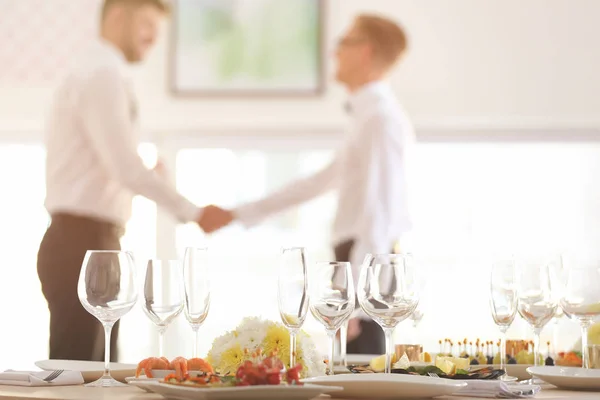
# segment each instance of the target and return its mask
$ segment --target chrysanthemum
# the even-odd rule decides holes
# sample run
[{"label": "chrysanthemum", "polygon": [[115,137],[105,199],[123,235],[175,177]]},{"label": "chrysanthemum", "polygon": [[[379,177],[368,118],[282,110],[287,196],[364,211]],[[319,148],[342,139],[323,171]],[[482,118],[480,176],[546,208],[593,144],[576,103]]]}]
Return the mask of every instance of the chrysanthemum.
[{"label": "chrysanthemum", "polygon": [[290,335],[288,330],[283,325],[272,323],[268,327],[261,346],[267,356],[268,356],[275,352],[281,359],[288,368],[289,366],[290,342]]},{"label": "chrysanthemum", "polygon": [[246,358],[243,350],[240,345],[237,343],[220,354],[220,361],[217,365],[213,365],[218,372],[223,375],[235,375],[239,366]]}]

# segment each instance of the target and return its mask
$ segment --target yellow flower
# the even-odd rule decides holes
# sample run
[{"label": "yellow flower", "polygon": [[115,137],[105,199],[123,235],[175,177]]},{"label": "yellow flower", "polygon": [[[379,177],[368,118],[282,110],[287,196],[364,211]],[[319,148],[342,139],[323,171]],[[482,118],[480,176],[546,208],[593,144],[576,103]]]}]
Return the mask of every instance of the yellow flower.
[{"label": "yellow flower", "polygon": [[[283,325],[274,323],[269,326],[261,346],[266,356],[270,356],[272,352],[277,351],[277,355],[283,362],[287,368],[289,368],[290,340],[290,335],[288,330]],[[298,340],[296,354],[297,362],[302,362],[302,355]]]},{"label": "yellow flower", "polygon": [[221,353],[221,355],[219,364],[215,367],[218,372],[224,375],[235,375],[238,368],[241,364],[247,357],[242,349],[239,344],[235,344],[234,346]]}]

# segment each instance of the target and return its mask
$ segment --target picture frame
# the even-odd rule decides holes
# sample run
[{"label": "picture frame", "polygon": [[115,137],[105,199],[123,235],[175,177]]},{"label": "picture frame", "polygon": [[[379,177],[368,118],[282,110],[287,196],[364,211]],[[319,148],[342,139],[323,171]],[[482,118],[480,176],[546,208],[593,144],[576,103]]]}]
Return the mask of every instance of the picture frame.
[{"label": "picture frame", "polygon": [[305,97],[318,96],[324,93],[326,84],[325,41],[325,0],[172,0],[173,13],[169,57],[169,83],[171,94],[180,97]]}]

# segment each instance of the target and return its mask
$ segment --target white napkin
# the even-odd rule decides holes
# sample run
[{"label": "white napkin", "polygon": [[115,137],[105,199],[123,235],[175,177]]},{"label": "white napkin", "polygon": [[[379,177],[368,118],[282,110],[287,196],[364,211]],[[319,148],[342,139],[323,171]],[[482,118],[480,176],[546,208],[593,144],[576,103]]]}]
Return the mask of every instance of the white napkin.
[{"label": "white napkin", "polygon": [[508,399],[514,399],[533,398],[542,389],[537,385],[531,385],[511,383],[495,380],[464,380],[468,385],[454,395],[460,396],[489,398]]},{"label": "white napkin", "polygon": [[53,371],[18,371],[8,370],[0,373],[0,385],[29,386],[50,386],[77,385],[85,383],[80,371],[65,371],[50,383],[43,380],[50,375]]}]

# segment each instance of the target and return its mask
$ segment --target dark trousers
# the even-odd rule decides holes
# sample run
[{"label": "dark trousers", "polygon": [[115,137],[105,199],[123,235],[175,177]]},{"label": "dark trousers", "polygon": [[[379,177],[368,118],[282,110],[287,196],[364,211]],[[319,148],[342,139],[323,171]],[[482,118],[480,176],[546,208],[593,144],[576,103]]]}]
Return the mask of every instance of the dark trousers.
[{"label": "dark trousers", "polygon": [[[88,250],[120,250],[120,240],[123,230],[111,223],[90,218],[66,214],[57,214],[52,216],[52,220],[42,240],[38,253],[37,269],[43,293],[47,301],[50,314],[50,328],[49,359],[58,359],[98,361],[104,361],[104,331],[100,322],[83,308],[77,294],[78,279],[84,257]],[[117,342],[119,327],[118,321],[112,329],[111,342],[111,361],[115,362],[118,358]]]},{"label": "dark trousers", "polygon": [[[385,354],[385,337],[382,328],[373,320],[361,320],[360,321],[361,333],[355,338],[347,342],[347,354]],[[349,262],[351,251],[354,245],[354,240],[350,240],[337,245],[334,250],[336,261],[343,262]]]}]

